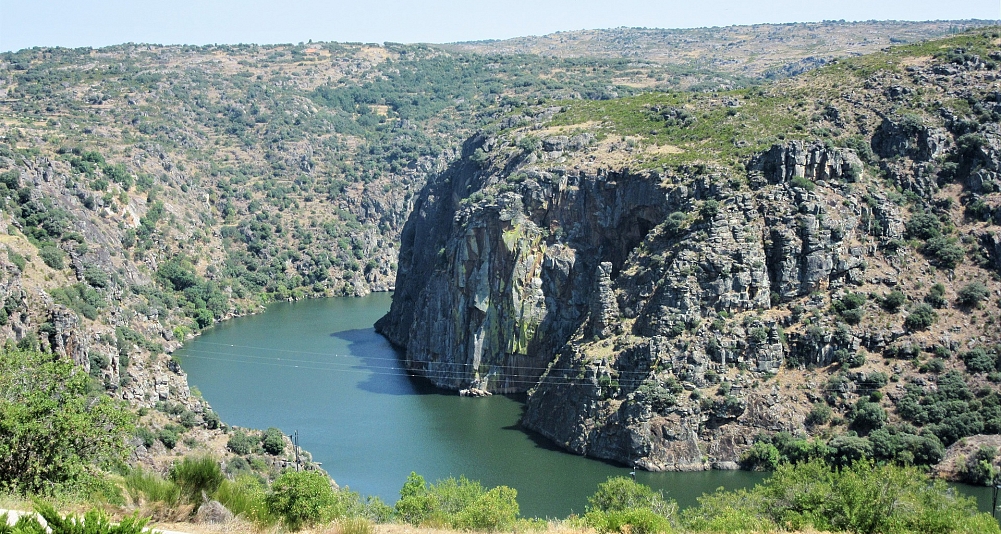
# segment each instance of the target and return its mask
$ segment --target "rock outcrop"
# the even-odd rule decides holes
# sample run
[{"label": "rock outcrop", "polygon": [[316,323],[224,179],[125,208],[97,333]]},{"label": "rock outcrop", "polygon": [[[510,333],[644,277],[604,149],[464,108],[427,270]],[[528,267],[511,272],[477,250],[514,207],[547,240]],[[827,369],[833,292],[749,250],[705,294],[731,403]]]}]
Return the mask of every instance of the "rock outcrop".
[{"label": "rock outcrop", "polygon": [[[997,387],[951,354],[984,346],[986,355],[999,353],[991,303],[981,324],[969,309],[949,304],[961,284],[982,283],[998,291],[985,269],[1001,270],[1001,238],[990,222],[1001,220],[998,168],[1001,145],[993,96],[981,94],[994,74],[975,64],[909,67],[910,82],[891,72],[875,75],[813,112],[821,137],[778,140],[737,160],[651,165],[658,157],[700,150],[718,140],[690,141],[690,131],[724,105],[730,118],[746,112],[729,96],[705,96],[684,106],[641,100],[629,121],[645,116],[650,137],[584,133],[595,121],[572,126],[547,126],[551,109],[529,127],[503,123],[504,133],[470,138],[457,161],[427,182],[403,231],[396,291],[391,310],[376,327],[404,352],[405,365],[441,387],[473,394],[528,392],[522,425],[573,452],[652,470],[734,469],[758,435],[840,433],[837,424],[852,423],[858,406],[889,412],[890,431],[945,447],[960,437],[946,422],[931,424],[896,405],[917,390],[934,392],[933,374],[952,373],[984,396]],[[962,96],[980,114],[976,120],[942,108],[937,117],[900,112],[902,102],[917,110],[922,93],[912,88],[933,79],[941,91]],[[664,143],[661,128],[673,133],[684,148]],[[750,144],[736,135],[722,152]],[[1001,428],[1001,421],[983,419],[983,428]],[[612,112],[605,108],[598,115],[609,122]]]},{"label": "rock outcrop", "polygon": [[[750,380],[729,385],[732,394],[708,403],[681,399],[665,383],[705,387],[735,364],[762,374],[778,372],[791,352],[797,358],[829,362],[836,346],[807,337],[785,340],[779,318],[758,315],[782,301],[861,282],[865,268],[858,239],[870,230],[863,222],[864,203],[843,189],[861,179],[863,165],[852,151],[796,142],[777,145],[748,163],[748,188],[732,189],[726,172],[680,174],[540,167],[494,137],[471,138],[461,159],[427,184],[403,233],[397,289],[390,312],[376,328],[405,351],[405,364],[441,387],[462,391],[530,392],[523,424],[575,452],[661,471],[732,467],[757,430],[801,430],[804,418],[795,404],[780,403],[778,392],[749,392]],[[725,332],[712,326],[715,318],[755,313]],[[471,160],[476,152],[497,157],[486,167]],[[823,185],[813,192],[803,188],[796,178]],[[566,148],[559,140],[545,140],[543,147]]]}]

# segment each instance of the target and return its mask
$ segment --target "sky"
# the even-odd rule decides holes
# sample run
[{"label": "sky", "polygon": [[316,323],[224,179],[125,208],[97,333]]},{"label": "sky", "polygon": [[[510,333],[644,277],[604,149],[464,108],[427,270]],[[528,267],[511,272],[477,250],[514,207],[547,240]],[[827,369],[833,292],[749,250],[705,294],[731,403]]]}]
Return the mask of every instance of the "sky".
[{"label": "sky", "polygon": [[0,52],[40,46],[97,47],[127,42],[169,44],[297,43],[310,41],[434,43],[507,38],[571,30],[622,27],[677,28],[834,20],[892,20],[1001,19],[1001,0],[613,0],[282,0],[0,0]]}]

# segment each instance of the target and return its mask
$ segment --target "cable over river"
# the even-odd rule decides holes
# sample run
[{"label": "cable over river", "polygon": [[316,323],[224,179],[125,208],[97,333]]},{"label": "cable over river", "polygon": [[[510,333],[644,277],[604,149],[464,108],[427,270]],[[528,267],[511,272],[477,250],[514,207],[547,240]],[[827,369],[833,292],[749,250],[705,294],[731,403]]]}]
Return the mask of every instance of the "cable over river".
[{"label": "cable over river", "polygon": [[[367,495],[376,495],[392,505],[409,472],[416,471],[430,481],[463,475],[486,486],[506,485],[516,489],[523,517],[561,517],[584,511],[587,497],[609,476],[628,475],[631,469],[565,453],[542,438],[519,429],[522,402],[508,397],[467,398],[436,389],[408,375],[399,362],[399,355],[371,326],[390,307],[390,294],[375,294],[361,298],[333,298],[270,305],[266,313],[231,320],[208,329],[175,353],[190,379],[227,424],[257,428],[277,427],[287,434],[298,430],[302,447],[312,453],[338,484]],[[741,472],[653,473],[637,471],[636,480],[661,490],[684,507],[694,505],[698,496],[722,486],[728,489],[752,486],[767,475],[761,473]],[[976,494],[982,511],[990,509],[989,489],[960,486],[962,492]]]}]

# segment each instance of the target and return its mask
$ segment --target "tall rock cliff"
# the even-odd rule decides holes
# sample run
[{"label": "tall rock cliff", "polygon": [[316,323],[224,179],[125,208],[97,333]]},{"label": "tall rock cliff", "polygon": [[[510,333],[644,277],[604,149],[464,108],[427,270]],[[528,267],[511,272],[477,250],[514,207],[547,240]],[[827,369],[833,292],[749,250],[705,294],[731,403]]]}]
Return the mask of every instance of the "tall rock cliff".
[{"label": "tall rock cliff", "polygon": [[[936,450],[958,438],[947,426],[902,407],[909,395],[934,395],[938,376],[957,376],[986,399],[995,394],[994,377],[968,363],[967,350],[990,352],[1001,337],[992,319],[998,308],[988,297],[963,305],[966,287],[996,295],[997,240],[992,226],[999,148],[995,70],[964,50],[931,58],[907,51],[858,62],[902,65],[858,73],[861,67],[836,65],[809,77],[748,93],[646,96],[613,103],[530,111],[466,142],[459,160],[427,182],[404,229],[393,307],[376,328],[405,351],[405,364],[445,389],[529,394],[522,424],[574,452],[654,470],[733,469],[757,437],[783,432],[830,436],[856,431],[864,442],[871,431],[914,437]],[[967,407],[982,422],[962,432],[1000,431],[1001,423],[980,404]],[[863,426],[863,409],[883,414],[878,425]],[[833,409],[835,418],[821,417],[823,405]]]}]

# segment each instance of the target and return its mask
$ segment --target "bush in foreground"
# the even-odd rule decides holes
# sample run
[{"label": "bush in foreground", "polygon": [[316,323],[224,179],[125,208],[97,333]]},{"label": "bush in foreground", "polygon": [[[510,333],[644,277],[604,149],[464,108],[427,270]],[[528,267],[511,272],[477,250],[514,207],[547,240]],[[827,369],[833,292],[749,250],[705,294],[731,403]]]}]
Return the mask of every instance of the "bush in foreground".
[{"label": "bush in foreground", "polygon": [[0,489],[20,493],[43,494],[50,493],[58,486],[72,485],[94,476],[94,466],[103,467],[118,464],[126,458],[129,438],[134,434],[134,415],[120,403],[106,396],[92,393],[89,375],[77,371],[72,361],[54,359],[52,355],[29,351],[0,351]]},{"label": "bush in foreground", "polygon": [[134,514],[126,517],[117,523],[112,523],[106,514],[98,509],[92,509],[84,514],[82,518],[71,514],[64,516],[58,513],[50,504],[42,503],[36,503],[35,508],[38,515],[44,519],[46,526],[35,516],[23,516],[13,525],[8,525],[8,517],[6,513],[0,515],[0,534],[141,534],[148,520]]},{"label": "bush in foreground", "polygon": [[1000,532],[997,523],[990,515],[978,512],[973,499],[959,496],[941,480],[934,480],[918,469],[861,461],[837,470],[818,460],[794,465],[782,464],[769,479],[752,489],[727,492],[721,490],[699,498],[699,505],[681,513],[683,527],[698,532],[740,532],[813,529],[836,532],[843,531],[870,534],[918,532],[987,534]]},{"label": "bush in foreground", "polygon": [[203,496],[211,496],[218,489],[224,478],[219,462],[209,456],[194,457],[188,456],[180,462],[173,465],[170,472],[170,478],[183,492],[188,502],[195,503],[202,502]]},{"label": "bush in foreground", "polygon": [[434,484],[427,484],[422,476],[412,472],[400,492],[400,500],[395,504],[396,517],[415,526],[427,525],[467,530],[500,530],[512,528],[518,518],[519,509],[516,499],[517,491],[503,485],[487,490],[477,482],[468,480],[464,477],[441,480]]},{"label": "bush in foreground", "polygon": [[598,486],[597,492],[588,499],[588,511],[584,518],[585,523],[599,532],[618,532],[636,534],[650,534],[660,532],[670,532],[672,528],[671,521],[677,510],[676,502],[666,500],[663,494],[625,477],[613,477]]},{"label": "bush in foreground", "polygon": [[287,528],[294,531],[332,519],[332,509],[337,503],[337,498],[328,478],[318,471],[287,471],[277,478],[265,500],[268,510],[280,518]]}]

